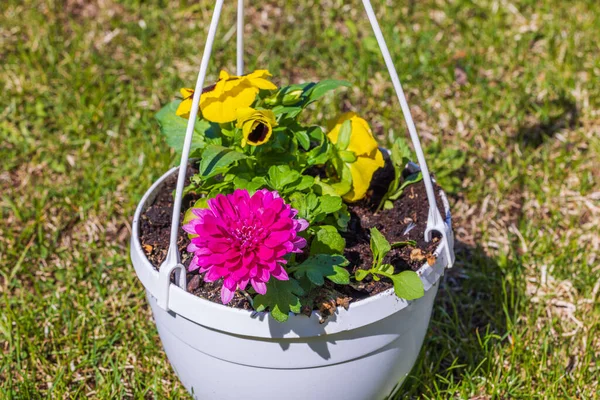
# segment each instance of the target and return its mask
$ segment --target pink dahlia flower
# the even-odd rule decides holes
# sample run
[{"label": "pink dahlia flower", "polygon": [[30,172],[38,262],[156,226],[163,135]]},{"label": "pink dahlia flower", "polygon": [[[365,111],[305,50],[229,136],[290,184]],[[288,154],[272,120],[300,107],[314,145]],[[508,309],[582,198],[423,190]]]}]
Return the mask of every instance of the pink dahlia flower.
[{"label": "pink dahlia flower", "polygon": [[306,245],[306,240],[297,234],[308,227],[308,221],[296,217],[298,211],[286,204],[276,191],[259,190],[251,197],[246,190],[236,189],[233,194],[225,195],[220,194],[208,201],[209,208],[192,210],[195,218],[182,227],[187,233],[199,235],[191,239],[186,251],[195,254],[189,266],[189,271],[198,270],[205,273],[204,280],[210,282],[223,278],[221,297],[223,305],[230,302],[237,288],[244,290],[249,282],[258,293],[266,294],[266,284],[272,276],[279,280],[289,280],[288,276],[282,265],[288,263],[284,256],[290,253],[300,253]]}]

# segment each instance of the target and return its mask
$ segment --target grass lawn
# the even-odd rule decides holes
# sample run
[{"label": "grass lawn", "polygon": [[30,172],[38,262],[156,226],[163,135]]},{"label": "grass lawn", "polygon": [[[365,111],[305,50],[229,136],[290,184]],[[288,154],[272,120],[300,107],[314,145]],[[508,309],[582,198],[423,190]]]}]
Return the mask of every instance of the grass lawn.
[{"label": "grass lawn", "polygon": [[[531,399],[596,399],[600,388],[600,2],[547,0],[433,0],[411,1],[374,0],[374,5],[406,90],[433,171],[450,194],[456,226],[457,262],[440,290],[421,356],[401,392],[407,398]],[[2,0],[0,10],[0,308],[0,398],[188,398],[165,358],[144,295],[128,258],[130,221],[138,200],[155,179],[178,161],[160,136],[153,114],[184,86],[193,87],[212,10],[211,1],[59,0]],[[336,109],[354,109],[365,115],[383,142],[407,132],[382,60],[359,1],[247,1],[246,68],[269,68],[280,84],[327,78],[348,79],[356,86],[328,98],[320,120],[333,117]],[[211,82],[220,68],[235,69],[235,2],[230,1],[224,12],[209,72]]]}]

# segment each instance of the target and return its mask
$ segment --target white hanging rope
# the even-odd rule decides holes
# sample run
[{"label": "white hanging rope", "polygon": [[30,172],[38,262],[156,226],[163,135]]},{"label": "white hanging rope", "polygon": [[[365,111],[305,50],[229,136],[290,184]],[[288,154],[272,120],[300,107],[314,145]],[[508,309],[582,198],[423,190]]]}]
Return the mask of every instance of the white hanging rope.
[{"label": "white hanging rope", "polygon": [[215,6],[209,29],[198,76],[187,126],[178,175],[175,198],[172,217],[170,237],[170,243],[166,259],[163,265],[168,266],[179,264],[180,257],[177,245],[182,198],[190,148],[199,106],[200,99],[204,85],[208,65],[210,58],[224,0],[217,0]]},{"label": "white hanging rope", "polygon": [[237,75],[240,76],[244,74],[244,59],[243,61],[244,49],[243,45],[244,39],[244,0],[238,0],[237,17],[237,71]]},{"label": "white hanging rope", "polygon": [[362,1],[388,70],[403,113],[416,154],[417,158],[422,174],[427,194],[429,206],[429,212],[426,231],[425,232],[425,240],[430,242],[432,231],[437,231],[442,235],[445,242],[446,253],[448,258],[448,266],[451,267],[454,259],[450,241],[448,237],[447,228],[437,206],[431,178],[417,131],[403,90],[395,67],[372,6],[369,0]]}]

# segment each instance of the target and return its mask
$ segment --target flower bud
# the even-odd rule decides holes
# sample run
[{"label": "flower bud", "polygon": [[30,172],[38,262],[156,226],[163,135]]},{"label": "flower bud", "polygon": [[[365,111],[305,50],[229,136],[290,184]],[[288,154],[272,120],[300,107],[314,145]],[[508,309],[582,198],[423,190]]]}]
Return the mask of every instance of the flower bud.
[{"label": "flower bud", "polygon": [[284,95],[282,100],[282,104],[286,106],[289,106],[297,104],[302,97],[303,91],[302,89],[298,89],[293,91],[292,91]]}]

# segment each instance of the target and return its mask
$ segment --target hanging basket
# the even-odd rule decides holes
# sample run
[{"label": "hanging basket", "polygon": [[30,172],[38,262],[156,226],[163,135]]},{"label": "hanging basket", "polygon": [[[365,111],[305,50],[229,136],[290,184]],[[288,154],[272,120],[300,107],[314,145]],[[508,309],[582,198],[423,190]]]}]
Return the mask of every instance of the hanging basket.
[{"label": "hanging basket", "polygon": [[[363,2],[389,71],[407,123],[427,192],[429,214],[425,236],[429,241],[434,230],[441,235],[434,264],[425,263],[417,272],[423,282],[425,296],[413,301],[406,301],[395,296],[392,289],[350,304],[347,309],[340,307],[324,324],[317,310],[311,316],[291,314],[286,322],[276,322],[268,312],[258,312],[227,307],[187,293],[185,267],[181,264],[177,244],[183,188],[196,115],[223,1],[217,0],[202,60],[187,129],[180,166],[170,170],[152,185],[138,205],[132,225],[131,258],[136,272],[145,289],[165,351],[176,373],[187,390],[197,399],[263,399],[285,397],[291,399],[380,399],[394,393],[414,365],[424,340],[441,276],[454,262],[453,237],[448,202],[443,192],[439,192],[444,208],[441,215],[436,203],[433,185],[410,112],[395,69],[369,0]],[[145,209],[151,205],[168,178],[178,176],[171,229],[171,241],[166,259],[158,272],[148,260],[140,242],[140,218]],[[243,0],[238,5],[238,75],[243,73],[242,48]],[[174,271],[176,284],[170,279]]]}]

